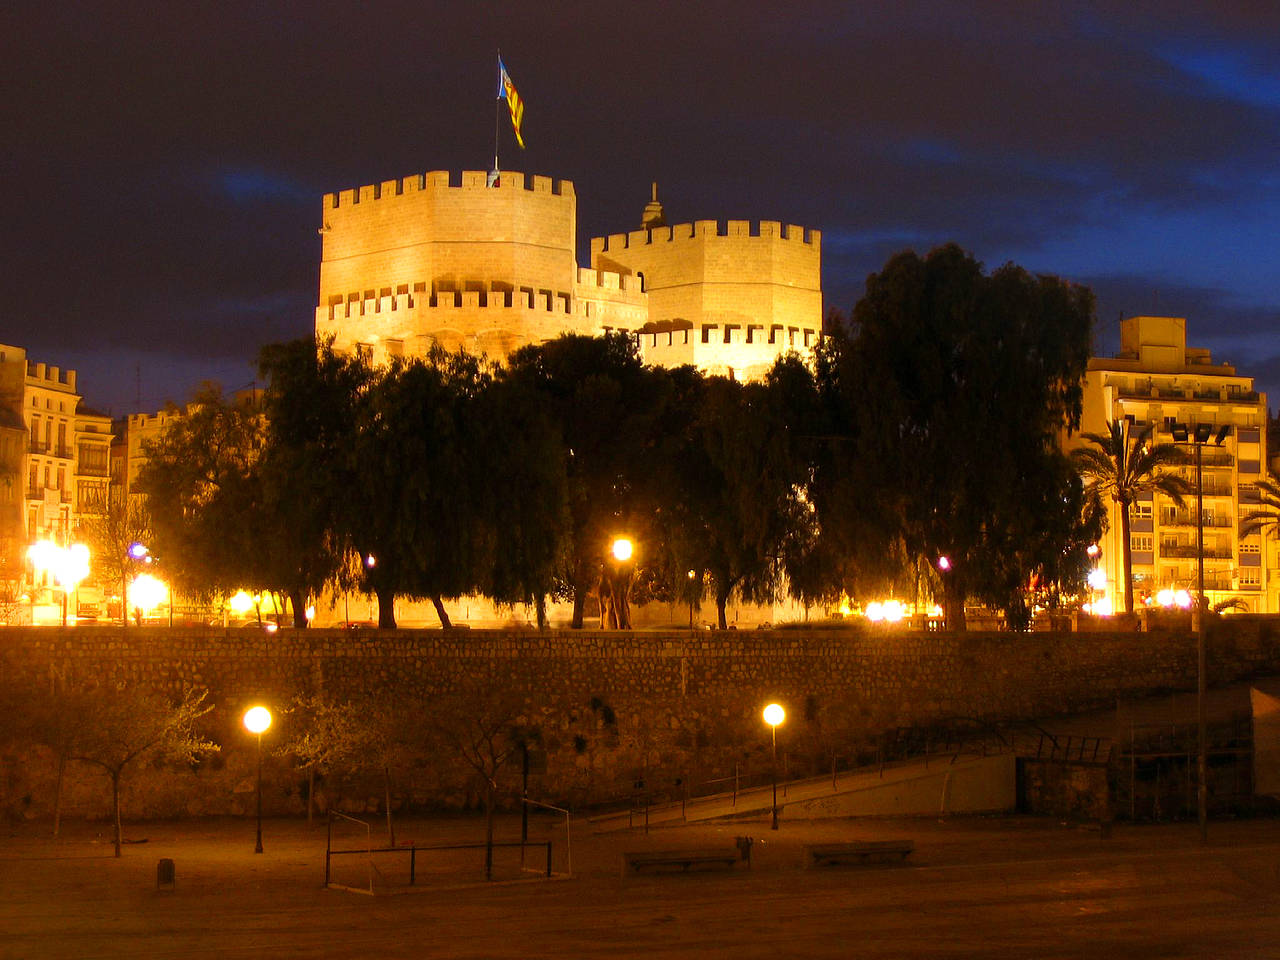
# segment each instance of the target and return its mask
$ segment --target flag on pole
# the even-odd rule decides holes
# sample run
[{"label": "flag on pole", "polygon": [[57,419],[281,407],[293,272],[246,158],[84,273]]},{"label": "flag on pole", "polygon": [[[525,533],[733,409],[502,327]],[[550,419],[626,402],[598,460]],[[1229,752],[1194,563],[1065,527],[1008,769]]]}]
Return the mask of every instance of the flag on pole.
[{"label": "flag on pole", "polygon": [[522,136],[521,129],[524,109],[524,105],[500,57],[498,58],[499,76],[498,99],[506,99],[516,140],[522,150],[525,146]]}]

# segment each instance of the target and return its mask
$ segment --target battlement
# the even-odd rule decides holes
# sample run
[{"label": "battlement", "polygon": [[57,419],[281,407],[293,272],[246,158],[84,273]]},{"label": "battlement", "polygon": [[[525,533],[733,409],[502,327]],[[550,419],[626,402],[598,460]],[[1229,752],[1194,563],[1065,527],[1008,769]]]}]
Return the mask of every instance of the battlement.
[{"label": "battlement", "polygon": [[325,194],[322,202],[326,210],[372,203],[387,198],[425,192],[464,191],[493,191],[514,192],[519,191],[574,198],[574,188],[571,181],[513,171],[502,171],[498,186],[487,186],[488,173],[481,171],[464,171],[458,174],[448,171],[429,171],[424,173]]},{"label": "battlement", "polygon": [[419,283],[412,292],[389,293],[368,298],[359,293],[351,293],[345,298],[334,296],[326,307],[321,307],[318,312],[327,310],[327,321],[334,322],[401,312],[432,310],[498,310],[517,309],[569,314],[573,297],[569,292],[521,287],[490,286],[484,289],[444,290],[428,291],[425,283]]},{"label": "battlement", "polygon": [[55,366],[27,359],[27,379],[29,385],[58,390],[62,392],[74,393],[76,389],[76,370],[65,370]]},{"label": "battlement", "polygon": [[726,239],[735,242],[754,239],[777,240],[799,243],[816,247],[820,245],[820,231],[796,225],[783,225],[780,221],[712,220],[700,220],[691,222],[593,238],[591,242],[592,254],[667,243],[676,244],[692,240],[709,240]]},{"label": "battlement", "polygon": [[579,286],[591,289],[613,290],[638,293],[642,292],[642,284],[639,278],[614,272],[579,267],[577,271],[577,282]]}]

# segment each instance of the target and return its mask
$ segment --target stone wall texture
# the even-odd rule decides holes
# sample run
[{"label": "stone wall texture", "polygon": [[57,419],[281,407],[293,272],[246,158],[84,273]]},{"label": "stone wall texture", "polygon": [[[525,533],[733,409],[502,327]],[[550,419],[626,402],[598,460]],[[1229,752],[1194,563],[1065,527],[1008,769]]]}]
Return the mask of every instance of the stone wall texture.
[{"label": "stone wall texture", "polygon": [[[710,791],[709,781],[762,778],[768,771],[769,742],[760,709],[776,699],[789,714],[777,733],[780,761],[793,776],[828,771],[831,763],[873,758],[878,736],[899,727],[924,727],[952,718],[975,718],[999,724],[1112,706],[1116,699],[1196,686],[1196,635],[1185,629],[1139,633],[958,634],[792,629],[717,632],[407,631],[350,634],[313,630],[267,635],[251,630],[80,627],[0,629],[0,666],[9,685],[34,691],[90,679],[178,694],[185,686],[207,687],[214,706],[205,731],[224,748],[217,758],[195,770],[143,770],[126,795],[126,810],[133,815],[247,813],[253,800],[254,743],[238,724],[245,708],[260,701],[277,709],[278,722],[265,738],[268,812],[301,811],[306,779],[277,748],[299,732],[300,718],[279,712],[298,696],[322,694],[336,700],[402,703],[427,729],[456,728],[477,716],[501,714],[539,732],[530,781],[531,796],[575,805],[623,798],[640,789],[655,797]],[[1242,617],[1213,621],[1208,636],[1210,685],[1273,672],[1280,666],[1280,623],[1274,618]],[[393,776],[393,806],[458,807],[476,803],[475,777],[454,752],[436,746],[402,763]],[[11,815],[42,816],[51,809],[51,758],[9,736],[3,755],[2,806]],[[378,804],[382,786],[331,770],[316,792],[348,809],[372,809]],[[65,798],[69,814],[100,815],[106,811],[106,789],[89,769],[76,771]],[[501,788],[510,796],[518,763],[508,766]]]}]

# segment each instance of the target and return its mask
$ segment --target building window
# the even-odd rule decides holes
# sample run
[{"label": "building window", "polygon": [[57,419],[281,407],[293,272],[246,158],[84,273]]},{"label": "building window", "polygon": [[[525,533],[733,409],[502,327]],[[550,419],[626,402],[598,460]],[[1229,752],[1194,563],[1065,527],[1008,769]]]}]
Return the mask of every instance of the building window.
[{"label": "building window", "polygon": [[1132,519],[1151,519],[1153,514],[1152,501],[1138,501],[1131,505]]},{"label": "building window", "polygon": [[1258,555],[1260,551],[1259,543],[1255,541],[1241,541],[1239,545],[1239,553],[1241,556],[1248,555]]},{"label": "building window", "polygon": [[1150,553],[1153,548],[1153,539],[1152,535],[1131,535],[1131,550],[1135,552]]}]

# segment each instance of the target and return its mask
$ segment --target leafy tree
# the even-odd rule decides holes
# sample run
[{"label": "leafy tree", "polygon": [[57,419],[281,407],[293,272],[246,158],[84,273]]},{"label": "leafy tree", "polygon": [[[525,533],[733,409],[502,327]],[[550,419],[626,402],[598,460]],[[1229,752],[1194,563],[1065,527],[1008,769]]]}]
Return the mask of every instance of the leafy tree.
[{"label": "leafy tree", "polygon": [[409,704],[401,698],[367,697],[344,701],[317,696],[297,699],[291,711],[302,721],[295,726],[296,733],[281,749],[296,756],[300,767],[310,772],[343,770],[349,774],[371,773],[382,780],[389,845],[395,846],[393,815],[393,773],[403,768],[413,756],[421,753],[421,738]]},{"label": "leafy tree", "polygon": [[533,604],[539,627],[546,627],[547,597],[555,591],[557,565],[564,552],[569,525],[567,472],[557,425],[527,382],[501,375],[479,395],[480,407],[471,439],[472,454],[482,467],[478,500],[482,515],[472,536],[484,539],[487,558],[481,571],[480,589],[498,603]]},{"label": "leafy tree", "polygon": [[1078,424],[1093,312],[1092,293],[1053,277],[1032,275],[1010,263],[989,275],[956,245],[946,245],[922,258],[913,252],[898,254],[867,281],[866,292],[853,311],[851,336],[835,338],[818,364],[818,377],[832,439],[815,459],[814,501],[824,536],[830,530],[861,557],[873,556],[877,579],[901,581],[918,561],[934,565],[947,558],[940,582],[948,625],[963,630],[965,600],[971,596],[1012,598],[1012,571],[1026,566],[1010,556],[1027,528],[1025,504],[1034,501],[1046,477],[1053,475],[1059,432]]},{"label": "leafy tree", "polygon": [[727,628],[726,604],[734,594],[749,602],[772,602],[779,588],[787,546],[809,520],[801,489],[807,473],[797,454],[779,398],[785,373],[793,373],[784,362],[775,368],[766,382],[745,384],[717,376],[704,380],[696,412],[685,433],[686,443],[672,460],[677,480],[668,508],[672,519],[670,535],[676,555],[694,574],[705,571],[713,590],[719,628]]},{"label": "leafy tree", "polygon": [[196,732],[196,721],[213,708],[205,703],[207,690],[189,690],[177,704],[133,687],[119,689],[105,684],[87,689],[68,690],[64,697],[64,709],[76,716],[78,723],[65,748],[72,759],[100,767],[111,780],[115,855],[120,858],[122,841],[120,786],[127,771],[144,759],[155,757],[186,763],[220,748]]},{"label": "leafy tree", "polygon": [[1099,497],[1113,500],[1119,506],[1125,613],[1134,613],[1132,582],[1132,558],[1130,536],[1130,506],[1142,491],[1158,490],[1168,496],[1179,506],[1183,505],[1184,497],[1194,492],[1192,485],[1169,469],[1173,466],[1187,463],[1187,455],[1174,444],[1151,444],[1149,427],[1131,438],[1126,420],[1109,421],[1107,434],[1085,433],[1082,438],[1092,445],[1071,450],[1071,457],[1076,467]]},{"label": "leafy tree", "polygon": [[615,534],[626,533],[639,545],[651,545],[660,538],[655,510],[655,459],[660,449],[673,385],[669,372],[642,366],[635,343],[623,333],[597,337],[566,335],[543,344],[522,347],[509,357],[507,379],[534,393],[557,427],[567,484],[568,524],[559,574],[573,596],[573,628],[581,628],[586,598],[599,582],[606,549]]},{"label": "leafy tree", "polygon": [[135,543],[150,545],[152,538],[150,513],[142,496],[126,496],[123,491],[113,488],[108,498],[104,514],[87,516],[81,523],[79,532],[89,548],[95,569],[107,571],[109,581],[121,596],[121,623],[128,624],[128,582],[136,561],[129,554],[129,548]]},{"label": "leafy tree", "polygon": [[269,517],[271,535],[259,544],[264,574],[289,596],[296,627],[306,627],[306,598],[343,579],[345,549],[339,521],[353,476],[348,453],[355,426],[356,399],[368,383],[368,367],[357,357],[335,355],[330,344],[318,345],[311,337],[263,348],[258,366],[268,382],[262,405],[267,435],[262,455],[255,467],[260,483],[262,513]]},{"label": "leafy tree", "polygon": [[478,398],[491,377],[477,359],[461,351],[452,355],[436,349],[424,360],[397,361],[371,374],[370,388],[358,397],[356,428],[350,447],[353,482],[344,490],[345,506],[342,517],[345,538],[366,560],[365,581],[379,597],[379,627],[395,628],[393,601],[396,595],[431,599],[443,626],[451,625],[442,601],[474,590],[481,581],[489,542],[474,535],[485,510],[480,496],[485,488],[483,459],[472,445]]},{"label": "leafy tree", "polygon": [[160,437],[146,445],[147,461],[139,475],[138,486],[145,495],[153,532],[152,552],[163,558],[171,585],[189,595],[205,598],[249,586],[259,589],[279,587],[267,581],[263,548],[273,534],[262,499],[261,478],[256,469],[266,434],[254,397],[225,398],[217,385],[206,385]]}]

